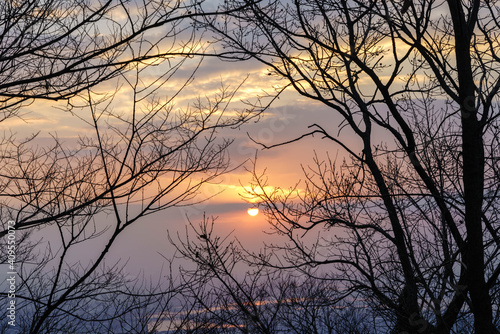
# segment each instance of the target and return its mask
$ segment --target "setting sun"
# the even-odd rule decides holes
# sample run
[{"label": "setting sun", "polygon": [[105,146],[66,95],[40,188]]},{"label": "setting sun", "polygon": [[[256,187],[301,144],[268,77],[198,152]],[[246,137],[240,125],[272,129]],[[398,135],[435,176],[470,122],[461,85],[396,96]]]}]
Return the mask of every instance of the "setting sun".
[{"label": "setting sun", "polygon": [[250,208],[247,211],[250,216],[255,216],[259,213],[259,209],[254,207]]}]

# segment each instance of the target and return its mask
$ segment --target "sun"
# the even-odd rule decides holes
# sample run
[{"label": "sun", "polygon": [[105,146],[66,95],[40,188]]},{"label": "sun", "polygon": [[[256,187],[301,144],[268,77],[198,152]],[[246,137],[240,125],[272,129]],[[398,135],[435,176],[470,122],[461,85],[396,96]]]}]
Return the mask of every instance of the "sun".
[{"label": "sun", "polygon": [[255,216],[259,213],[259,209],[254,207],[250,208],[247,211],[247,213],[251,216]]}]

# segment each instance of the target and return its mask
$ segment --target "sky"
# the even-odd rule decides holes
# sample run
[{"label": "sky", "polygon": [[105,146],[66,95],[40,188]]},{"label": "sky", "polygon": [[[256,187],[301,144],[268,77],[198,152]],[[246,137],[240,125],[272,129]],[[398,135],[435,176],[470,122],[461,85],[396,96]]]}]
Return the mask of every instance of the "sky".
[{"label": "sky", "polygon": [[[174,253],[174,248],[168,241],[167,232],[174,236],[178,231],[182,236],[190,222],[197,225],[204,216],[216,218],[216,232],[222,235],[233,234],[248,249],[257,251],[263,247],[263,242],[272,238],[262,231],[271,231],[262,213],[253,217],[247,214],[247,209],[255,206],[245,191],[250,186],[251,176],[248,169],[252,169],[254,161],[258,172],[266,171],[269,181],[269,186],[290,189],[303,179],[302,168],[312,164],[314,154],[326,159],[326,154],[341,161],[346,156],[338,146],[317,136],[268,150],[263,149],[253,141],[270,145],[291,140],[309,131],[308,126],[315,123],[320,124],[333,133],[337,134],[335,115],[324,106],[300,96],[292,90],[287,90],[260,117],[236,129],[225,129],[218,136],[235,140],[229,150],[233,170],[201,188],[197,199],[204,201],[197,205],[171,208],[164,212],[146,217],[129,228],[119,239],[112,249],[109,260],[127,261],[127,267],[132,274],[141,272],[159,275],[160,263]],[[281,84],[275,77],[267,75],[267,69],[257,62],[225,62],[215,58],[205,58],[191,81],[174,100],[174,108],[185,108],[193,104],[197,97],[212,96],[224,85],[234,88],[242,84],[228,110],[244,108],[242,101],[256,101],[256,96],[264,95],[264,91],[273,93],[275,85]],[[85,134],[88,130],[84,120],[88,120],[88,110],[75,110],[73,114],[65,111],[65,102],[36,101],[23,109],[23,118],[6,120],[5,125],[20,140],[34,133],[39,133],[34,145],[43,147],[51,144],[55,136],[68,147],[74,145],[79,135]],[[95,88],[96,94],[117,91],[111,106],[115,112],[130,113],[130,90],[122,80],[102,84]],[[159,96],[171,96],[185,82],[198,64],[197,58],[183,64],[173,77],[168,80],[158,92]],[[162,66],[149,69],[142,74],[143,81],[153,80]],[[94,255],[88,246],[84,252],[90,258]],[[46,235],[44,243],[52,239]]]}]

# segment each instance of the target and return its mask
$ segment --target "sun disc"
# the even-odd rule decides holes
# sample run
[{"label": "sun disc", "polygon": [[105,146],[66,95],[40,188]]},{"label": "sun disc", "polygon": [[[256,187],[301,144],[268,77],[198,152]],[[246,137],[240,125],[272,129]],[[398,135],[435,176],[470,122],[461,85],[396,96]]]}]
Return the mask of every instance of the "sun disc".
[{"label": "sun disc", "polygon": [[259,213],[259,209],[257,208],[249,208],[247,211],[247,213],[251,216],[255,216]]}]

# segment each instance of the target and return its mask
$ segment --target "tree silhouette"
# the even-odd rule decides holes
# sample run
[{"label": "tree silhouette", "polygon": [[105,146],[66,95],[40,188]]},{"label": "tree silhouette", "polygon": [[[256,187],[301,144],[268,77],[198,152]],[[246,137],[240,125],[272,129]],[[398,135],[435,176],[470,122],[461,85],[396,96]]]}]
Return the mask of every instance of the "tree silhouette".
[{"label": "tree silhouette", "polygon": [[[346,291],[353,291],[376,304],[375,308],[389,321],[394,333],[447,333],[458,330],[459,322],[472,322],[475,333],[496,333],[499,265],[498,206],[499,176],[498,151],[498,93],[500,86],[498,48],[498,6],[490,1],[430,1],[410,2],[348,1],[265,1],[226,1],[227,8],[248,4],[244,10],[222,16],[197,20],[198,25],[220,36],[221,58],[236,60],[256,59],[267,66],[270,74],[284,79],[285,83],[277,93],[289,88],[308,98],[329,108],[338,120],[339,134],[331,133],[325,124],[311,124],[310,129],[300,137],[264,148],[269,149],[294,142],[308,136],[319,135],[326,145],[333,144],[347,152],[351,159],[341,163],[318,157],[312,167],[304,169],[306,183],[293,191],[265,191],[272,184],[255,169],[252,196],[258,197],[276,232],[289,240],[284,246],[274,245],[268,250],[276,255],[264,261],[256,254],[250,262],[279,269],[327,266]],[[302,236],[321,230],[321,237],[309,245]],[[347,132],[357,135],[357,143],[343,139]]]},{"label": "tree silhouette", "polygon": [[[16,330],[25,333],[96,333],[113,332],[142,333],[156,330],[162,321],[157,314],[178,312],[171,303],[180,299],[181,286],[175,286],[171,272],[165,272],[168,278],[153,282],[150,277],[130,278],[122,263],[109,262],[109,255],[119,239],[144,217],[176,206],[197,203],[200,186],[231,170],[227,149],[232,140],[219,138],[220,129],[238,126],[255,116],[259,111],[250,109],[228,114],[227,109],[238,88],[222,87],[216,94],[192,101],[189,107],[175,107],[174,100],[193,80],[194,73],[183,80],[168,96],[162,89],[174,79],[178,70],[191,59],[190,52],[200,46],[189,24],[184,24],[182,19],[208,13],[197,13],[197,3],[187,4],[182,1],[81,1],[11,1],[0,4],[0,67],[1,121],[22,116],[26,105],[41,99],[68,100],[62,111],[70,113],[81,129],[74,131],[80,136],[72,141],[52,133],[48,144],[37,141],[40,129],[33,129],[34,135],[19,139],[15,134],[3,136],[0,142],[0,186],[1,248],[8,250],[9,220],[14,221],[16,259],[12,260],[16,270]],[[101,84],[112,79],[118,90],[100,94]],[[116,108],[116,92],[127,98],[127,105]],[[3,304],[12,300],[3,288],[0,297]],[[0,258],[2,264],[9,263],[9,255],[2,251]],[[0,331],[5,332],[13,327],[2,320]],[[7,310],[2,308],[1,319],[7,319]]]},{"label": "tree silhouette", "polygon": [[[93,1],[79,0],[71,2],[56,0],[42,1],[31,0],[27,1],[11,1],[0,4],[0,99],[1,120],[15,115],[20,107],[37,99],[66,100],[98,84],[118,76],[135,64],[149,64],[162,60],[172,59],[177,55],[185,55],[198,48],[188,24],[184,24],[186,19],[198,16],[213,15],[218,13],[199,12],[199,8],[203,1],[191,2],[176,0],[148,0],[138,1],[116,0]],[[183,42],[176,44],[170,42],[183,33]]]},{"label": "tree silhouette", "polygon": [[[76,331],[80,333],[113,332],[114,326],[123,325],[125,332],[141,332],[151,324],[146,320],[171,308],[169,300],[176,299],[182,290],[180,286],[174,286],[170,272],[165,273],[167,278],[152,284],[146,276],[142,282],[129,278],[122,264],[107,261],[110,250],[114,248],[117,240],[144,217],[175,206],[196,203],[200,187],[228,171],[230,167],[227,149],[231,141],[217,138],[219,129],[240,125],[254,115],[249,111],[227,117],[224,111],[235,92],[224,89],[216,96],[185,110],[174,110],[170,99],[164,100],[151,96],[148,89],[157,90],[157,80],[145,90],[137,79],[132,90],[133,104],[130,114],[115,113],[109,104],[94,104],[89,99],[91,122],[87,125],[95,130],[80,137],[76,148],[69,148],[55,136],[52,147],[40,148],[35,138],[25,143],[12,139],[4,143],[2,165],[4,172],[0,180],[3,191],[2,209],[3,225],[10,219],[16,221],[16,237],[18,285],[16,293],[19,329],[27,333],[51,333],[61,331]],[[90,252],[89,259],[74,256],[79,252]],[[2,238],[2,247],[7,248],[7,238]],[[2,253],[2,263],[7,263],[7,254]],[[1,291],[2,300],[7,300],[7,292]],[[138,310],[143,310],[142,318],[134,315]],[[49,242],[40,242],[49,235]]]}]

